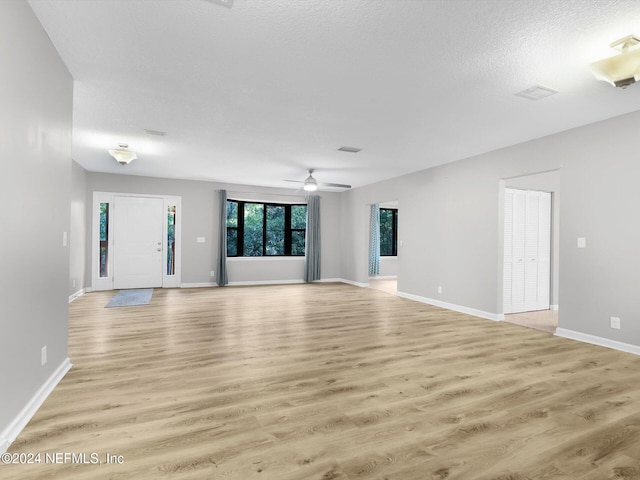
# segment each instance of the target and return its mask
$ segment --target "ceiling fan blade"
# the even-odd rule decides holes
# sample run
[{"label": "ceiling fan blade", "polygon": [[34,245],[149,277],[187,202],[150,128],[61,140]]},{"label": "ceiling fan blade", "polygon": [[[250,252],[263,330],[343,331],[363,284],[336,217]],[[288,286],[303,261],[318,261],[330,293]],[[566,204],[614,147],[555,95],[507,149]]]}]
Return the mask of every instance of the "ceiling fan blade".
[{"label": "ceiling fan blade", "polygon": [[286,182],[299,183],[305,183],[304,181],[292,180],[288,180],[284,179],[286,180],[282,180]]},{"label": "ceiling fan blade", "polygon": [[317,182],[317,185],[320,186],[332,187],[339,188],[350,189],[351,187],[351,185],[341,184],[333,183]]}]

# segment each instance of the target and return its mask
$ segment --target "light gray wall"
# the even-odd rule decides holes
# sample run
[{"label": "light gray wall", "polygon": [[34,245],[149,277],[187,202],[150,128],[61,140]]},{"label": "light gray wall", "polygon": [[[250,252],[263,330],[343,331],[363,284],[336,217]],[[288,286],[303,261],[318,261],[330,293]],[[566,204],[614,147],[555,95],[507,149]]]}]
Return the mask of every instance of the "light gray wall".
[{"label": "light gray wall", "polygon": [[[637,219],[637,209],[640,204],[638,145],[637,136],[640,112],[630,114],[568,132],[564,135],[563,166],[561,173],[562,195],[560,237],[560,294],[562,299],[560,327],[640,346],[640,270],[637,259],[640,255],[640,223]],[[609,329],[609,316],[621,317],[621,330]],[[577,249],[577,237],[586,237],[586,249]]]},{"label": "light gray wall", "polygon": [[[216,268],[218,223],[217,216],[218,200],[217,189],[227,189],[229,199],[281,202],[304,202],[304,196],[298,195],[292,190],[218,183],[205,181],[178,180],[127,175],[118,175],[89,172],[87,176],[86,201],[88,206],[86,220],[88,225],[92,225],[92,197],[94,191],[122,193],[181,196],[182,200],[182,285],[198,285],[212,283],[216,280],[209,275]],[[303,280],[303,261],[299,259],[284,258],[252,259],[228,260],[229,281],[233,283],[281,281],[281,282]],[[322,278],[338,278],[340,274],[340,258],[334,254],[340,251],[340,194],[321,192],[322,262]],[[91,228],[87,228],[86,240],[87,249],[86,256],[87,267],[85,281],[87,285],[91,285]],[[196,243],[197,237],[205,237],[206,243]]]},{"label": "light gray wall", "polygon": [[87,230],[91,223],[87,223],[87,209],[86,194],[87,172],[84,168],[73,160],[71,172],[71,193],[70,216],[69,251],[70,256],[69,267],[69,296],[73,295],[82,291],[85,287],[86,260],[87,256],[86,240]]},{"label": "light gray wall", "polygon": [[380,259],[380,276],[397,276],[397,257],[393,257],[381,256]]},{"label": "light gray wall", "polygon": [[[501,187],[505,179],[559,169],[563,197],[560,205],[559,276],[559,294],[563,298],[558,320],[562,328],[640,346],[640,305],[637,300],[640,287],[640,270],[634,260],[640,252],[640,225],[635,220],[635,207],[640,204],[640,190],[636,187],[640,174],[640,164],[637,160],[637,126],[640,122],[640,111],[629,114],[366,187],[355,189],[345,194],[344,203],[343,242],[350,258],[345,259],[343,277],[355,281],[366,282],[366,233],[367,205],[385,198],[398,198],[402,214],[399,218],[399,240],[404,240],[398,256],[399,291],[496,314],[501,313],[498,290],[502,253],[500,236]],[[622,321],[622,330],[609,329],[609,316],[619,316]],[[576,249],[576,237],[587,237],[587,249]],[[437,285],[443,285],[443,294],[437,294]]]},{"label": "light gray wall", "polygon": [[534,175],[528,175],[505,180],[505,187],[550,192],[552,193],[551,243],[551,267],[550,290],[550,304],[554,306],[559,306],[559,269],[560,261],[559,257],[560,231],[560,170],[542,173]]},{"label": "light gray wall", "polygon": [[[0,1],[0,157],[2,161],[1,189],[6,207],[3,211],[0,249],[3,253],[0,281],[0,436],[67,357],[67,338],[69,251],[63,244],[63,232],[69,232],[71,162],[70,151],[73,83],[70,75],[26,1]],[[41,348],[46,345],[48,349],[48,364],[41,366]]]}]

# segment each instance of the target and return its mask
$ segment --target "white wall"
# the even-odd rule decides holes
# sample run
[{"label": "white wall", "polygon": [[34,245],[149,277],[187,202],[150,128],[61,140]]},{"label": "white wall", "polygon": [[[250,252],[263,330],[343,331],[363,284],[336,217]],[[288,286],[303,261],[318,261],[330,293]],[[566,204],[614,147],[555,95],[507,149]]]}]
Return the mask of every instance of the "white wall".
[{"label": "white wall", "polygon": [[86,182],[87,174],[86,170],[74,161],[72,162],[71,177],[70,231],[69,236],[69,250],[70,254],[69,269],[69,296],[72,297],[82,292],[85,287],[85,279],[87,251],[86,241],[87,229],[87,214],[86,191]]},{"label": "white wall", "polygon": [[[70,75],[26,1],[0,1],[0,157],[2,161],[1,188],[4,200],[0,249],[3,253],[0,283],[0,451],[4,450],[21,428],[20,422],[26,421],[59,378],[55,374],[67,364],[67,338],[69,251],[63,244],[63,232],[69,234],[71,161],[70,152],[73,83]],[[48,362],[41,367],[41,348],[47,346]]]},{"label": "white wall", "polygon": [[[89,172],[87,176],[86,201],[88,205],[86,223],[91,225],[93,191],[141,194],[182,196],[182,228],[182,285],[187,286],[215,284],[215,277],[210,277],[210,272],[216,270],[218,225],[218,189],[227,189],[229,199],[293,203],[298,202],[304,203],[304,196],[296,195],[293,190],[218,183],[205,181],[178,180],[127,175],[117,175]],[[227,265],[230,284],[302,281],[304,273],[302,258],[244,258],[240,259],[229,259]],[[322,278],[338,278],[341,272],[340,257],[340,194],[321,192],[322,263],[321,268]],[[86,234],[87,250],[86,255],[87,269],[85,280],[87,285],[91,284],[90,231]],[[197,243],[197,237],[205,237],[206,243]]]},{"label": "white wall", "polygon": [[[472,309],[497,317],[501,312],[501,244],[500,213],[502,209],[500,191],[505,179],[559,169],[563,200],[560,205],[559,278],[559,294],[562,298],[559,320],[560,328],[634,345],[640,345],[640,308],[637,297],[640,286],[640,270],[634,260],[640,253],[640,223],[635,220],[635,207],[640,204],[640,190],[636,187],[640,174],[640,164],[637,160],[637,126],[640,122],[640,111],[543,138],[347,192],[343,201],[343,240],[349,258],[345,258],[343,277],[364,283],[367,275],[366,250],[367,205],[385,198],[398,198],[402,213],[399,219],[399,238],[405,243],[399,250],[398,263],[399,291]],[[622,318],[622,330],[609,329],[609,315]],[[576,249],[576,237],[587,237],[587,249]],[[443,285],[443,294],[437,294],[437,285]]]}]

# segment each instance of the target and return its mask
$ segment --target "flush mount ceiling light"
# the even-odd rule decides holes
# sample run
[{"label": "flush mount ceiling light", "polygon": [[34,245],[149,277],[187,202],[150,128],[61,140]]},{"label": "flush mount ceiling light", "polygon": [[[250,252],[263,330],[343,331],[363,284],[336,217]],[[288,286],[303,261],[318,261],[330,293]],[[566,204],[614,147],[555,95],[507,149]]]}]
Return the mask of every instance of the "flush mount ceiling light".
[{"label": "flush mount ceiling light", "polygon": [[601,80],[623,89],[639,80],[640,80],[640,48],[630,49],[640,43],[640,38],[634,35],[629,35],[610,44],[611,47],[619,49],[621,53],[617,55],[595,62],[591,66],[591,70],[597,80]]},{"label": "flush mount ceiling light", "polygon": [[128,144],[123,143],[119,144],[120,149],[112,149],[107,151],[119,164],[124,165],[128,165],[132,161],[137,158],[137,154],[133,152],[128,150]]}]

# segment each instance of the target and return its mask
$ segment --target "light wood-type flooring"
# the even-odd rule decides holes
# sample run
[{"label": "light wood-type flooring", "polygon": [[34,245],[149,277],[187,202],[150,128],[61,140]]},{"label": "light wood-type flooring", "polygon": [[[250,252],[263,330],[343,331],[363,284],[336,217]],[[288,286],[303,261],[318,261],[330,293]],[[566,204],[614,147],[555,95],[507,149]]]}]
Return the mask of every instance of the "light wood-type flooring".
[{"label": "light wood-type flooring", "polygon": [[549,333],[555,333],[558,325],[558,310],[541,310],[539,311],[535,311],[512,314],[505,315],[505,321],[513,324],[545,331]]},{"label": "light wood-type flooring", "polygon": [[112,479],[337,480],[377,479],[409,480],[640,479],[640,357],[549,335],[544,332],[448,311],[370,289],[340,284],[299,285],[170,290],[156,290],[149,306],[103,309],[115,291],[87,294],[70,304],[69,353],[74,366],[10,448],[9,452],[52,453],[95,453],[103,463],[107,455],[122,456],[123,464],[44,464],[0,466],[1,479]]},{"label": "light wood-type flooring", "polygon": [[369,288],[378,290],[393,294],[397,294],[397,279],[393,278],[394,279],[389,279],[385,278],[381,279],[373,278],[369,278]]}]

